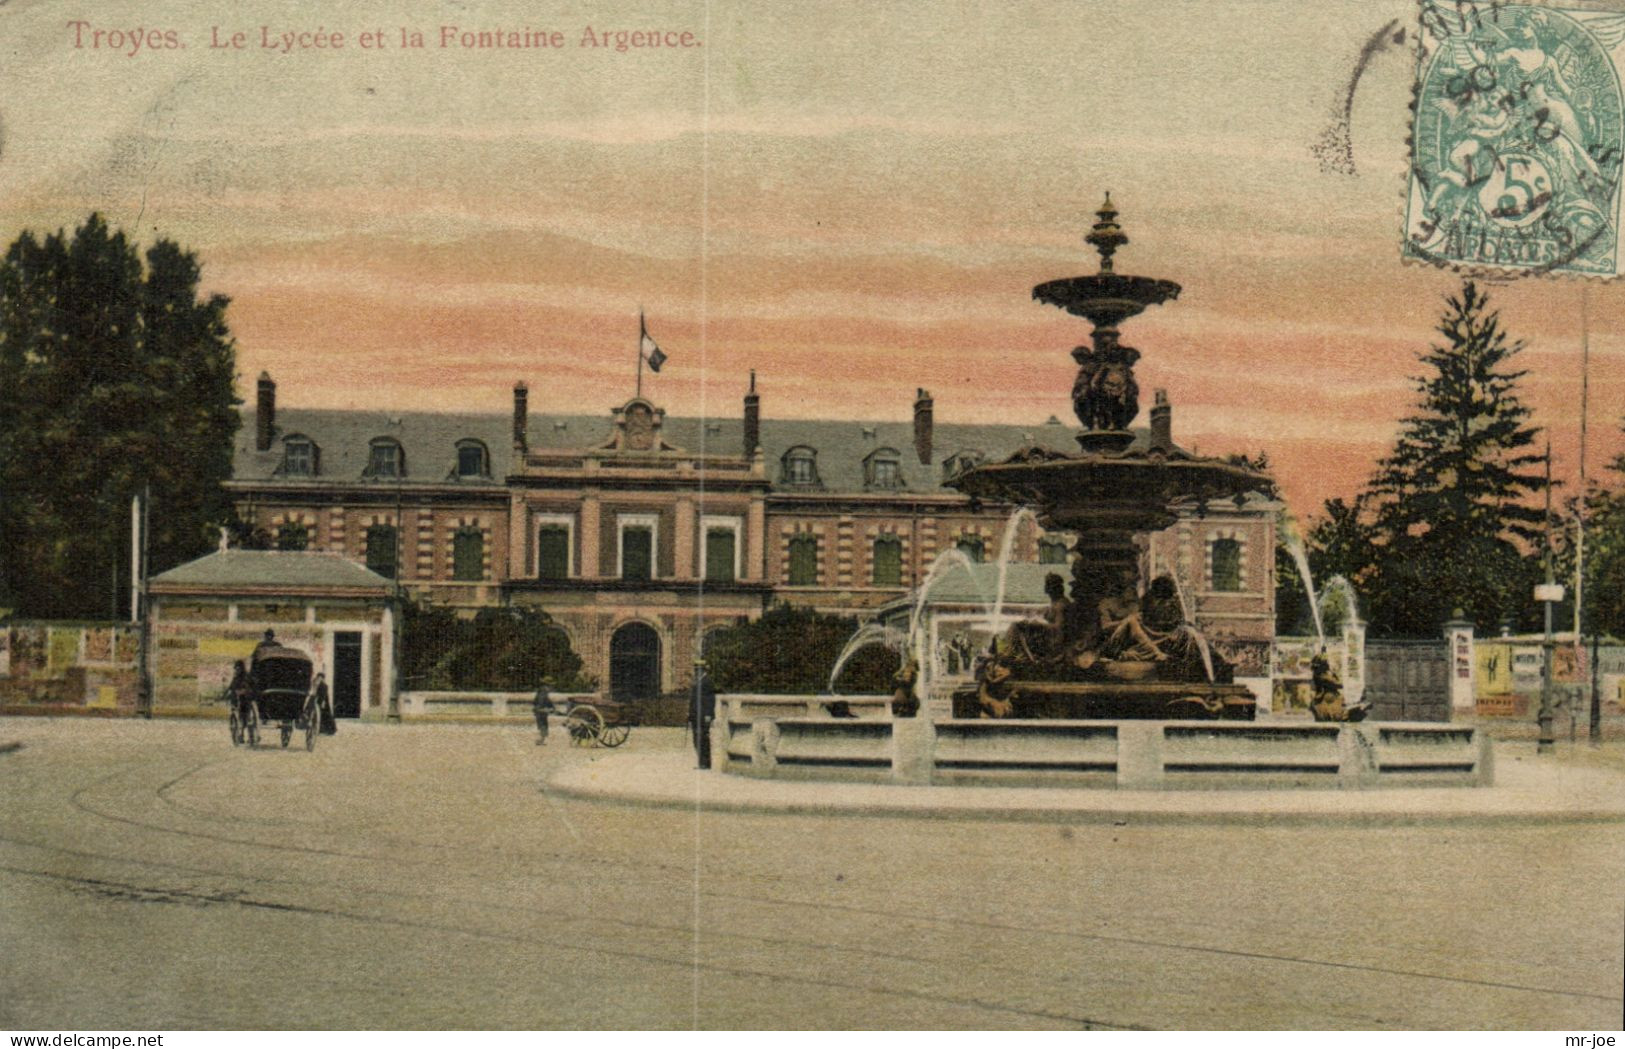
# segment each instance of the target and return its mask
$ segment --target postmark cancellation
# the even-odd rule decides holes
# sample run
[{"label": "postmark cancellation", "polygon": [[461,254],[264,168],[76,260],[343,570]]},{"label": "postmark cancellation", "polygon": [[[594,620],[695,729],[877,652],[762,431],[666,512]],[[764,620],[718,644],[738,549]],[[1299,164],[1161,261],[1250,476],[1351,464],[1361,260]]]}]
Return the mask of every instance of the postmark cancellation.
[{"label": "postmark cancellation", "polygon": [[1618,71],[1625,56],[1625,3],[1566,0],[1538,3],[1507,3],[1490,0],[1421,0],[1409,178],[1404,209],[1403,256],[1408,260],[1506,276],[1553,274],[1609,278],[1620,274],[1621,169],[1625,137],[1625,100]]}]

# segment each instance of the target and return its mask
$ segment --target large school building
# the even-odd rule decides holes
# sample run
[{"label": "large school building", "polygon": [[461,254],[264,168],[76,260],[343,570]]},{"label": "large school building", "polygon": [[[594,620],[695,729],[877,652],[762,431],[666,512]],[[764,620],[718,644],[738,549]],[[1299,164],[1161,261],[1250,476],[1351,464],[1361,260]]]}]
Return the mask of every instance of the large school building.
[{"label": "large school building", "polygon": [[[275,381],[263,373],[237,442],[232,493],[243,520],[269,533],[281,549],[335,552],[393,581],[413,598],[468,609],[494,605],[539,605],[556,620],[603,690],[621,699],[684,689],[708,632],[757,615],[777,601],[860,617],[899,599],[924,579],[941,551],[957,548],[973,561],[995,560],[1013,508],[977,504],[944,483],[965,466],[1035,446],[1069,450],[1073,431],[1054,417],[1031,425],[966,425],[938,420],[928,392],[914,390],[911,421],[801,420],[765,417],[754,374],[744,383],[741,410],[727,418],[676,417],[648,398],[634,397],[598,415],[561,411],[562,405],[532,404],[525,383],[514,386],[512,416],[280,408]],[[1275,503],[1262,498],[1195,508],[1143,544],[1146,573],[1176,572],[1209,639],[1267,694],[1274,591]],[[1011,543],[1012,561],[1055,563],[1064,574],[1072,537],[1047,531],[1023,514]],[[379,712],[386,700],[375,687],[364,699],[362,713]],[[361,645],[385,643],[378,634],[361,632]],[[361,651],[356,657],[367,667],[378,655]]]}]

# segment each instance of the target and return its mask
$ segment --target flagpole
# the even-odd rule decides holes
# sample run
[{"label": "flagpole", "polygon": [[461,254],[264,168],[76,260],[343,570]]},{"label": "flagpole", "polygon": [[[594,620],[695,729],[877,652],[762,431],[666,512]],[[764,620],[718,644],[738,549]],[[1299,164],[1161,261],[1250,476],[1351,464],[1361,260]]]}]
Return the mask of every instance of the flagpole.
[{"label": "flagpole", "polygon": [[637,375],[635,391],[635,396],[641,400],[641,381],[643,358],[643,341],[646,334],[646,329],[643,309],[640,305],[640,332],[637,344]]},{"label": "flagpole", "polygon": [[[1578,655],[1584,653],[1583,626],[1584,592],[1583,587],[1585,519],[1588,508],[1587,463],[1587,447],[1589,364],[1588,285],[1582,281],[1580,308],[1582,352],[1582,380],[1580,422],[1579,461],[1580,496],[1578,505],[1577,522],[1575,630]],[[1591,687],[1588,735],[1588,742],[1594,746],[1601,743],[1600,695],[1598,691],[1596,665],[1597,647],[1593,641],[1590,671]]]}]

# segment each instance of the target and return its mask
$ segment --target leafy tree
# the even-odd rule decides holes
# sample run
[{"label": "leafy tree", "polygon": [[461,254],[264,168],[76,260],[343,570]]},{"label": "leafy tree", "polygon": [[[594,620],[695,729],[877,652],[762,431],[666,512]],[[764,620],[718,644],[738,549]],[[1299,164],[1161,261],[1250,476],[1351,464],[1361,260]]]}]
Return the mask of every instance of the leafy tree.
[{"label": "leafy tree", "polygon": [[544,610],[522,607],[482,607],[471,618],[445,606],[408,602],[403,607],[401,652],[402,672],[407,688],[418,690],[474,690],[527,691],[536,688],[545,676],[552,679],[554,689],[567,692],[593,691],[597,684],[582,673],[583,665],[565,633]]},{"label": "leafy tree", "polygon": [[1313,635],[1313,613],[1296,563],[1285,544],[1277,544],[1275,559],[1276,591],[1275,595],[1276,635],[1299,637]]},{"label": "leafy tree", "polygon": [[[1470,280],[1451,298],[1436,330],[1444,337],[1420,357],[1428,372],[1415,381],[1421,399],[1416,413],[1404,419],[1393,452],[1381,462],[1362,504],[1328,519],[1323,536],[1326,561],[1342,560],[1350,581],[1364,582],[1365,612],[1377,632],[1431,637],[1458,606],[1483,631],[1494,629],[1505,615],[1534,617],[1529,589],[1542,571],[1538,558],[1531,556],[1543,539],[1543,514],[1533,500],[1544,488],[1536,429],[1516,390],[1525,373],[1509,367],[1525,343],[1508,339],[1485,294]],[[1361,545],[1371,562],[1362,566]]]},{"label": "leafy tree", "polygon": [[[1346,602],[1327,598],[1333,579],[1341,576],[1357,594],[1368,593],[1374,581],[1377,554],[1381,553],[1367,494],[1360,495],[1352,504],[1338,497],[1324,503],[1324,516],[1313,522],[1303,540],[1328,635],[1339,632],[1350,611]],[[1307,636],[1313,633],[1313,615],[1295,562],[1283,542],[1277,549],[1276,630],[1278,635]],[[1368,618],[1368,609],[1362,605],[1353,609],[1363,621]]]},{"label": "leafy tree", "polygon": [[[716,633],[706,651],[712,680],[719,692],[756,693],[819,694],[828,691],[830,674],[846,643],[858,629],[858,619],[776,604],[760,618]],[[890,693],[892,677],[899,665],[899,655],[877,644],[860,650],[848,662],[836,684],[842,693]]]},{"label": "leafy tree", "polygon": [[1376,570],[1377,538],[1367,495],[1361,494],[1351,504],[1338,497],[1324,503],[1324,517],[1315,523],[1308,535],[1309,558],[1316,580],[1328,580],[1341,575],[1358,590],[1370,582]]},{"label": "leafy tree", "polygon": [[59,231],[42,239],[27,231],[10,245],[0,263],[0,493],[0,577],[12,592],[0,598],[24,614],[45,617],[97,617],[122,607],[116,588],[127,575],[130,497],[146,488],[151,494],[150,565],[159,572],[207,551],[232,511],[222,484],[231,474],[232,444],[239,423],[234,390],[235,347],[225,321],[225,296],[198,297],[199,267],[194,255],[163,239],[141,256],[125,237],[94,214],[70,236]]}]

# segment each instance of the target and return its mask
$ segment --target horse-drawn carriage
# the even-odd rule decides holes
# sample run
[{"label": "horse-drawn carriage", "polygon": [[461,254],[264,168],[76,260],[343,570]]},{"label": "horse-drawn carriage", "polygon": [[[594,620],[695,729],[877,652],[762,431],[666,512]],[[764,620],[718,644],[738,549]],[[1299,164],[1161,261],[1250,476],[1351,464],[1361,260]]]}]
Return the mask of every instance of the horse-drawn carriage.
[{"label": "horse-drawn carriage", "polygon": [[313,750],[322,719],[322,706],[311,657],[299,650],[275,645],[262,645],[256,652],[247,673],[228,690],[231,738],[234,745],[246,744],[252,747],[258,744],[261,727],[275,725],[279,731],[281,745],[286,749],[296,730],[303,730],[306,750]]}]

